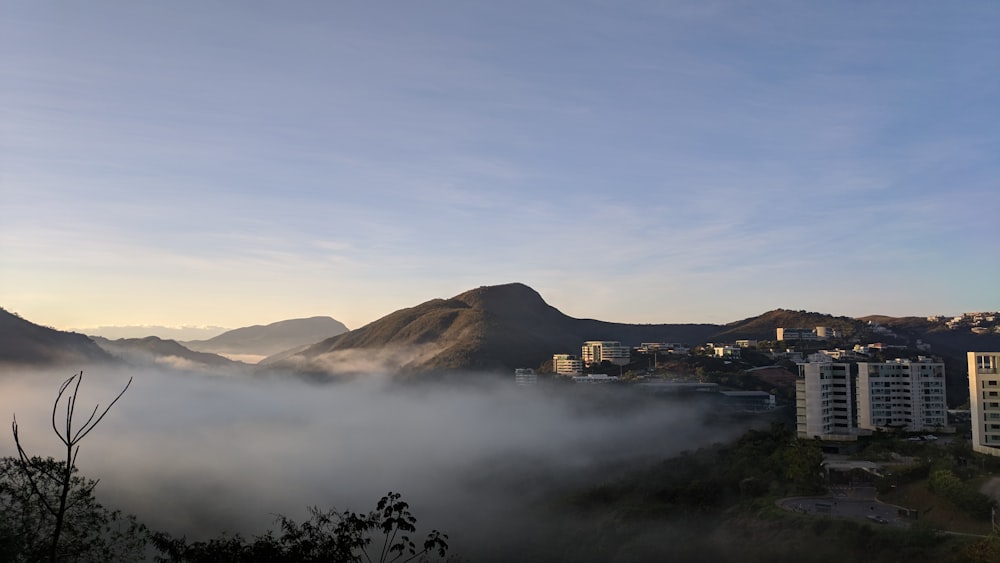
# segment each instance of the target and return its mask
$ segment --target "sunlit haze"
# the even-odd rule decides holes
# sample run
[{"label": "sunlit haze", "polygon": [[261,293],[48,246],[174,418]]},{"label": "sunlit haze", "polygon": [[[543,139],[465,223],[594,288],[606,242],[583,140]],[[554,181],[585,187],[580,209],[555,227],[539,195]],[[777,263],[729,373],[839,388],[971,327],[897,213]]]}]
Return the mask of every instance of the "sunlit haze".
[{"label": "sunlit haze", "polygon": [[1000,2],[746,2],[702,0],[669,2],[143,2],[61,3],[9,1],[0,8],[0,306],[55,328],[137,325],[236,327],[327,314],[354,329],[400,308],[485,285],[522,281],[568,315],[634,323],[729,322],[780,307],[850,315],[948,314],[995,309],[1000,302],[997,211],[1000,207]]}]

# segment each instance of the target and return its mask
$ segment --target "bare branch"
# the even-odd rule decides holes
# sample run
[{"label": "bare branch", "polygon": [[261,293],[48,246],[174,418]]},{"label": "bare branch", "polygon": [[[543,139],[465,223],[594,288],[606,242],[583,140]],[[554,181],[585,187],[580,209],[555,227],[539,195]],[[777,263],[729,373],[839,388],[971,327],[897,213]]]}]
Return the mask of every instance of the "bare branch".
[{"label": "bare branch", "polygon": [[[66,389],[78,375],[73,375],[61,384],[56,399],[53,404],[52,415],[51,419],[52,423],[52,427],[57,436],[63,439],[63,437],[58,428],[56,422],[56,415],[58,408]],[[81,376],[82,372],[80,372]]]},{"label": "bare branch", "polygon": [[130,378],[124,387],[111,403],[106,407],[101,415],[73,441],[76,443],[90,433],[96,425],[100,423],[109,410],[114,406],[127,390],[134,379],[131,376]]}]

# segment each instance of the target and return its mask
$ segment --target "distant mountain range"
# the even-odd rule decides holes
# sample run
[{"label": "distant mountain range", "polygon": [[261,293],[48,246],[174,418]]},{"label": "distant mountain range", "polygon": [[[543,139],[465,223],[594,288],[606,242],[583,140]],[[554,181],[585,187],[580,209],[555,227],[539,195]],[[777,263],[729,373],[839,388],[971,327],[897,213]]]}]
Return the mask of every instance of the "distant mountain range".
[{"label": "distant mountain range", "polygon": [[930,346],[931,353],[951,355],[958,362],[968,350],[1000,350],[1000,337],[995,324],[967,326],[916,317],[873,316],[856,319],[811,312],[779,309],[728,324],[627,324],[569,317],[547,303],[531,287],[516,283],[474,289],[448,299],[435,299],[390,314],[354,331],[328,316],[296,319],[232,330],[211,339],[183,343],[155,338],[109,340],[96,339],[100,346],[87,336],[41,327],[0,309],[0,363],[40,364],[109,362],[115,357],[131,361],[152,361],[158,364],[214,367],[238,365],[225,358],[252,357],[251,363],[263,357],[262,369],[283,369],[299,372],[329,374],[380,371],[411,373],[450,370],[506,371],[516,367],[537,367],[557,353],[579,354],[581,344],[588,340],[615,340],[634,347],[644,342],[680,342],[694,345],[706,342],[732,342],[738,339],[774,340],[776,328],[825,326],[839,330],[848,340],[883,341],[915,347],[917,341]]},{"label": "distant mountain range", "polygon": [[183,345],[192,350],[223,355],[231,357],[248,356],[255,356],[259,359],[310,344],[347,332],[348,328],[342,323],[328,316],[319,316],[308,318],[287,320],[264,325],[259,325],[231,330],[210,339],[204,340],[183,342]]},{"label": "distant mountain range", "polygon": [[238,363],[216,354],[193,351],[173,340],[166,340],[153,336],[143,338],[132,338],[112,340],[99,337],[91,337],[97,345],[113,356],[132,364],[148,364],[165,365],[169,367],[188,369],[197,368],[234,368]]}]

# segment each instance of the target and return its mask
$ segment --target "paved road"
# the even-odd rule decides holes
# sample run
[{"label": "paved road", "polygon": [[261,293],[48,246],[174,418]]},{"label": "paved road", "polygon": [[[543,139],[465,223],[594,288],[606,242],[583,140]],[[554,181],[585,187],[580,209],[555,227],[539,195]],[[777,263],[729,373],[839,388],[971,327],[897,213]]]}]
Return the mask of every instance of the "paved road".
[{"label": "paved road", "polygon": [[910,520],[900,515],[898,507],[883,503],[875,499],[874,488],[833,488],[828,496],[818,497],[791,497],[778,501],[779,506],[790,511],[819,516],[859,519],[875,523],[872,518],[880,519],[879,524],[900,528],[904,528],[910,526]]}]

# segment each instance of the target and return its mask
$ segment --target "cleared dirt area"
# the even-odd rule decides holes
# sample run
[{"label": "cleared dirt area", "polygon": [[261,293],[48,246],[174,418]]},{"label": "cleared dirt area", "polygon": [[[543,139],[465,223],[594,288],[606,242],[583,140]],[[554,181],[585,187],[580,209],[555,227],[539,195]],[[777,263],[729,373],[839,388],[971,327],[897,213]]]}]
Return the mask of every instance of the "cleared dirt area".
[{"label": "cleared dirt area", "polygon": [[1000,477],[992,477],[985,481],[980,488],[979,491],[999,502],[1000,502]]},{"label": "cleared dirt area", "polygon": [[927,480],[922,480],[899,487],[891,493],[880,495],[880,500],[889,503],[920,511],[919,521],[940,529],[955,532],[985,535],[991,533],[991,525],[987,520],[980,521],[975,519],[957,508],[947,500],[931,492],[927,486]]}]

